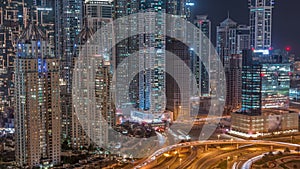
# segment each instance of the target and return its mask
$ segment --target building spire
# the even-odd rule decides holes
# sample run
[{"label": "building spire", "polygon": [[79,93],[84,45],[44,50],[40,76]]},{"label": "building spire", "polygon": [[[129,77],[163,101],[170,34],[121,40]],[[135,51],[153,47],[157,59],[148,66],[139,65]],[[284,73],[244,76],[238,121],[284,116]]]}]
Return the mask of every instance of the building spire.
[{"label": "building spire", "polygon": [[230,16],[230,11],[228,9],[227,13],[227,17],[229,20]]},{"label": "building spire", "polygon": [[86,43],[89,38],[93,38],[92,37],[95,32],[92,28],[89,27],[88,22],[88,18],[86,15],[83,20],[84,20],[83,27],[83,28],[79,34],[76,38],[78,39],[76,40],[78,44],[82,45]]},{"label": "building spire", "polygon": [[40,40],[41,41],[46,41],[47,38],[45,33],[39,28],[37,22],[34,21],[34,12],[32,8],[30,8],[28,20],[27,18],[27,24],[24,30],[23,30],[18,38],[17,42],[19,43],[19,42],[23,41],[24,43],[28,43],[33,40],[36,41]]}]

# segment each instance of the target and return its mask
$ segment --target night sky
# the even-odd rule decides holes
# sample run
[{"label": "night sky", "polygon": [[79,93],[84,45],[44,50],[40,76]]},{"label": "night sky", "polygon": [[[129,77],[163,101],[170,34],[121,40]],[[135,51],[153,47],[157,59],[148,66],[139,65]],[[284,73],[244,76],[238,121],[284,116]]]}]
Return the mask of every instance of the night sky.
[{"label": "night sky", "polygon": [[[272,46],[277,49],[279,48],[283,49],[288,46],[292,47],[292,52],[297,54],[299,57],[300,53],[300,0],[275,0],[275,7],[273,11],[273,25],[272,42]],[[215,39],[216,26],[221,22],[227,17],[227,11],[231,12],[230,13],[230,17],[235,21],[240,24],[248,24],[249,20],[248,0],[194,0],[195,4],[194,9],[193,7],[194,14],[207,14],[209,18],[212,22],[212,31],[213,35],[212,40],[215,45]]]}]

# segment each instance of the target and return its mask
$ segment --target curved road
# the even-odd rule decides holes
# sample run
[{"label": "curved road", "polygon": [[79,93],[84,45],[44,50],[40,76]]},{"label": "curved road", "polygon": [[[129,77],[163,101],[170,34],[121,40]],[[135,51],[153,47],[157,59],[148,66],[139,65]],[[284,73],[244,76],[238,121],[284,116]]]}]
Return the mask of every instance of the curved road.
[{"label": "curved road", "polygon": [[210,141],[199,141],[183,143],[178,144],[166,147],[156,151],[154,154],[149,157],[144,161],[138,165],[134,167],[136,169],[143,168],[143,167],[148,165],[153,162],[155,158],[161,155],[166,152],[176,148],[178,148],[190,146],[212,145],[219,144],[217,145],[226,144],[251,144],[269,146],[288,147],[294,147],[292,148],[299,147],[300,147],[300,145],[299,144],[295,144],[282,142],[278,142],[261,140],[239,140],[221,141],[214,141],[208,140]]}]

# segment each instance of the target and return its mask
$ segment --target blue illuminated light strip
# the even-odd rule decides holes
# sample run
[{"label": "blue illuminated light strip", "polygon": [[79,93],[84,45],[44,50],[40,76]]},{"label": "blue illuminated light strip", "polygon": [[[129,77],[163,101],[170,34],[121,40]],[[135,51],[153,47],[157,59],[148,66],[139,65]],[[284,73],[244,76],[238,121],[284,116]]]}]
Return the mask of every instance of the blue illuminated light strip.
[{"label": "blue illuminated light strip", "polygon": [[39,73],[48,72],[47,61],[40,58],[38,60],[38,71]]},{"label": "blue illuminated light strip", "polygon": [[188,3],[187,1],[186,6],[194,6],[196,4],[189,2]]}]

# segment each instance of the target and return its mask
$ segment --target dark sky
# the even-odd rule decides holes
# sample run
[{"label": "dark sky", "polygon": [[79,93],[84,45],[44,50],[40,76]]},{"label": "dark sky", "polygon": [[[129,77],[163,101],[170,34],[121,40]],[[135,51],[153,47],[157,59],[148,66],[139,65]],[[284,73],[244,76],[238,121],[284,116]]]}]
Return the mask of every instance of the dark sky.
[{"label": "dark sky", "polygon": [[[299,57],[300,53],[300,0],[275,0],[275,7],[273,11],[273,22],[272,45],[275,48],[284,48],[289,45],[292,49],[292,52],[297,54]],[[212,22],[213,39],[212,40],[215,44],[215,36],[216,26],[227,17],[227,11],[231,12],[230,13],[230,17],[235,21],[241,24],[248,24],[248,0],[194,0],[195,4],[193,10],[195,14],[207,14],[209,18]]]}]

